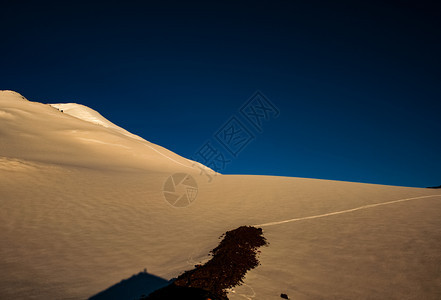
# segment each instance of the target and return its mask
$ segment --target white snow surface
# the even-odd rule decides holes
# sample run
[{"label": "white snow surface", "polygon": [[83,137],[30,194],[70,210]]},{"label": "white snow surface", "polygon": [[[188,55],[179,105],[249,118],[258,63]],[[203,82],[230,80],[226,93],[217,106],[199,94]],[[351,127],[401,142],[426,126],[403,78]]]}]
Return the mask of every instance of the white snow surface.
[{"label": "white snow surface", "polygon": [[60,103],[56,104],[49,104],[53,107],[56,108],[60,111],[77,118],[82,120],[109,128],[113,129],[118,132],[138,140],[144,140],[140,137],[135,135],[116,125],[109,121],[96,111],[86,106],[80,104],[72,103]]},{"label": "white snow surface", "polygon": [[[268,176],[224,175],[201,172],[201,166],[166,149],[137,137],[108,121],[97,112],[77,104],[60,104],[48,105],[25,100],[20,94],[9,91],[0,92],[0,299],[87,299],[126,279],[146,269],[148,273],[168,280],[208,259],[208,252],[218,244],[221,234],[242,225],[261,225],[270,245],[260,249],[261,265],[247,273],[244,284],[229,290],[229,299],[281,299],[279,294],[284,293],[292,299],[441,299],[441,195],[440,190],[401,187],[325,180]],[[165,201],[163,190],[167,178],[174,173],[192,174],[198,185],[197,198],[188,207],[176,208]],[[134,293],[145,293],[132,287],[131,294],[96,299],[134,299]]]}]

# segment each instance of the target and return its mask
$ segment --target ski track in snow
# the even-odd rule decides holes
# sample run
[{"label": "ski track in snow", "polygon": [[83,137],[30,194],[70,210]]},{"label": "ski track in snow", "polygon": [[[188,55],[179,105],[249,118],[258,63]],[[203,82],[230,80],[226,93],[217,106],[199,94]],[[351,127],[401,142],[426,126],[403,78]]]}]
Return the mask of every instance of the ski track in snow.
[{"label": "ski track in snow", "polygon": [[190,168],[194,170],[194,167],[185,165],[185,164],[179,162],[170,157],[165,154],[164,154],[158,150],[155,149],[149,145],[145,144],[142,144],[145,146],[153,150],[158,153],[162,156],[176,163],[185,167]]},{"label": "ski track in snow", "polygon": [[379,206],[392,204],[396,203],[403,202],[420,199],[434,197],[440,197],[441,195],[430,195],[426,196],[422,196],[402,199],[391,201],[373,204],[366,205],[359,207],[340,211],[323,214],[305,217],[291,219],[280,221],[271,222],[257,225],[253,225],[251,226],[258,227],[264,227],[276,225],[293,222],[301,221],[305,220],[321,218],[335,215],[347,213],[365,209]]},{"label": "ski track in snow", "polygon": [[256,294],[254,290],[250,285],[243,283],[239,286],[242,287],[246,287],[250,289],[250,292],[253,294],[240,293],[235,290],[236,288],[229,289],[228,292],[242,297],[248,300],[252,300],[255,298]]}]

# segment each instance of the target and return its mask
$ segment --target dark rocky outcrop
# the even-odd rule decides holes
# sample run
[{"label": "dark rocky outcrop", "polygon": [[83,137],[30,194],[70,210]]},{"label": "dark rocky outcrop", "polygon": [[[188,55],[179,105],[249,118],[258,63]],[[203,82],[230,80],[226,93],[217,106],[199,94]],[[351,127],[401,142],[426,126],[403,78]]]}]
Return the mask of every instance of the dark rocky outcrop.
[{"label": "dark rocky outcrop", "polygon": [[263,235],[262,229],[249,226],[242,226],[234,230],[226,232],[223,236],[223,239],[217,247],[211,251],[212,257],[208,262],[203,265],[198,265],[192,270],[185,272],[181,275],[170,285],[156,291],[147,297],[140,300],[171,299],[200,299],[223,300],[228,299],[226,293],[226,289],[239,285],[242,281],[247,271],[259,266],[259,262],[257,258],[257,248],[268,244]]}]

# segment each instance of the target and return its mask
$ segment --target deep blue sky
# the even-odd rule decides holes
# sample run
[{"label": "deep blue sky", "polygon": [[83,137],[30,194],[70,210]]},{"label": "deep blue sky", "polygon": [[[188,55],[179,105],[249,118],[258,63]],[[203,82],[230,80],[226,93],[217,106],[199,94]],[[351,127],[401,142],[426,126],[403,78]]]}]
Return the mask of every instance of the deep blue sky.
[{"label": "deep blue sky", "polygon": [[441,5],[423,1],[363,1],[206,1],[202,3],[180,1],[80,3],[59,1],[55,3],[41,2],[1,1],[0,88],[18,91],[30,100],[44,102],[77,102],[95,109],[116,124],[152,142],[163,146],[188,158],[227,121],[257,89],[280,109],[280,116],[263,124],[263,133],[252,132],[257,137],[221,172],[237,174],[261,174],[306,177],[421,187],[441,184],[441,84]]}]

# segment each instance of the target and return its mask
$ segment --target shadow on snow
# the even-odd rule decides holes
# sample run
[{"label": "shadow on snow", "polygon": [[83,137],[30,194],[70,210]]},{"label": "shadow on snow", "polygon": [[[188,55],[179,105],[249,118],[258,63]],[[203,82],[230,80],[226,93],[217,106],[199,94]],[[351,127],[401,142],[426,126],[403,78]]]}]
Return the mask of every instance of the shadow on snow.
[{"label": "shadow on snow", "polygon": [[148,273],[145,269],[144,271],[134,275],[127,279],[125,279],[120,282],[93,296],[88,299],[91,300],[135,300],[139,299],[143,296],[146,296],[158,289],[159,289],[171,283],[164,279],[154,275]]}]

